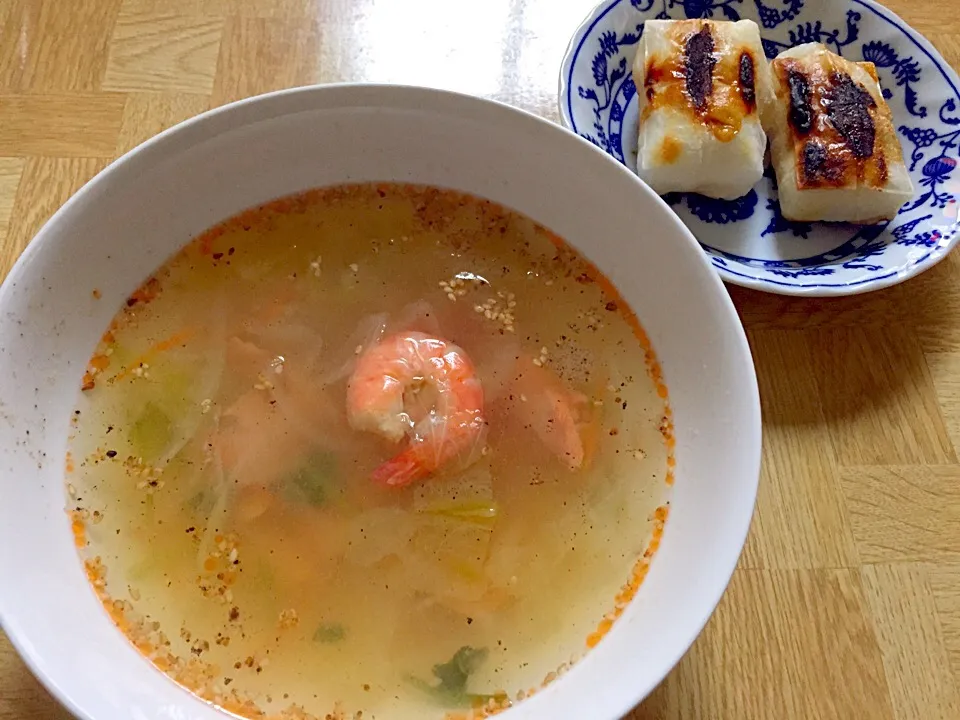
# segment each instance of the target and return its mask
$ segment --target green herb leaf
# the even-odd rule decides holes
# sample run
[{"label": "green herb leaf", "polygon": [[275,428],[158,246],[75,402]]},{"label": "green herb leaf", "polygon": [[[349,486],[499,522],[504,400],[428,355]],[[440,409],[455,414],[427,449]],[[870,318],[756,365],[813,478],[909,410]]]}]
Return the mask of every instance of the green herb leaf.
[{"label": "green herb leaf", "polygon": [[187,500],[187,506],[195,512],[201,515],[206,515],[213,509],[216,499],[213,493],[202,488]]},{"label": "green herb leaf", "polygon": [[329,500],[333,490],[332,484],[335,477],[337,468],[335,454],[324,452],[317,452],[297,471],[288,480],[288,495],[314,506],[319,506],[324,504]]},{"label": "green herb leaf", "polygon": [[345,629],[341,623],[321,623],[317,628],[313,636],[314,642],[327,643],[335,643],[344,639],[345,635]]},{"label": "green herb leaf", "polygon": [[487,657],[487,649],[475,649],[469,646],[462,646],[454,655],[451,660],[446,663],[435,665],[432,672],[440,681],[443,686],[454,692],[461,693],[465,692],[467,681],[470,675],[475,672]]},{"label": "green herb leaf", "polygon": [[409,678],[410,682],[422,691],[433,696],[437,700],[447,705],[460,707],[471,706],[484,702],[491,696],[473,694],[466,691],[469,678],[482,664],[488,656],[487,648],[477,649],[463,645],[448,662],[434,665],[432,673],[440,683],[432,685],[418,678]]}]

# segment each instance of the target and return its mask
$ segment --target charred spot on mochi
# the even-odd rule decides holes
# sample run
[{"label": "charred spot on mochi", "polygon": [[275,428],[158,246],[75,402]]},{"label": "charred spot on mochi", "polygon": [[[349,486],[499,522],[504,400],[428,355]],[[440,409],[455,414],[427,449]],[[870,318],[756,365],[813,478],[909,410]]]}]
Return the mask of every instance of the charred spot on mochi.
[{"label": "charred spot on mochi", "polygon": [[648,102],[653,102],[656,94],[655,86],[665,80],[665,74],[663,70],[652,58],[646,65],[644,76],[644,83],[645,95]]},{"label": "charred spot on mochi", "polygon": [[801,71],[790,67],[787,72],[787,79],[790,95],[789,124],[799,133],[805,135],[811,131],[813,122],[813,111],[811,103],[811,92],[809,83],[807,78]]},{"label": "charred spot on mochi", "polygon": [[841,183],[844,177],[844,165],[841,157],[835,155],[831,157],[829,146],[820,139],[811,139],[804,143],[801,170],[803,175],[801,186],[813,187]]},{"label": "charred spot on mochi", "polygon": [[834,72],[830,77],[832,86],[828,92],[827,114],[832,124],[844,139],[855,156],[862,159],[872,156],[874,150],[876,133],[874,121],[870,113],[870,108],[877,106],[872,96],[846,73]]},{"label": "charred spot on mochi", "polygon": [[715,43],[709,28],[706,24],[699,32],[690,36],[686,43],[684,55],[684,63],[686,87],[687,92],[697,110],[701,111],[706,108],[707,100],[713,89],[713,81],[712,74],[717,61],[714,55]]},{"label": "charred spot on mochi", "polygon": [[747,51],[741,54],[739,65],[739,82],[741,95],[748,109],[754,107],[756,102],[755,74],[755,70],[753,58]]},{"label": "charred spot on mochi", "polygon": [[877,182],[884,184],[886,183],[889,177],[887,162],[882,151],[878,151],[875,156],[875,165],[877,173]]},{"label": "charred spot on mochi", "polygon": [[826,168],[827,156],[827,151],[823,143],[818,140],[811,140],[805,143],[803,153],[803,172],[807,181],[818,179],[822,176]]}]

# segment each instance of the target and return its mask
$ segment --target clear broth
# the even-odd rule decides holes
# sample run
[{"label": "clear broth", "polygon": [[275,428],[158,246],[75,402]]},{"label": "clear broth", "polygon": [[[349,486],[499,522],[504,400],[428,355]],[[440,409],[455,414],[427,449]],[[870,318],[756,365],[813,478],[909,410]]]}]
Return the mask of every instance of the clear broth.
[{"label": "clear broth", "polygon": [[[173,257],[121,308],[91,361],[77,411],[67,464],[69,504],[78,545],[92,582],[119,627],[156,666],[202,697],[244,717],[290,717],[423,718],[492,713],[553,678],[599,640],[635,592],[662,532],[673,462],[668,399],[653,352],[636,320],[606,280],[568,245],[524,216],[471,196],[420,186],[369,184],[316,190],[253,209],[206,232]],[[345,410],[346,384],[361,352],[392,332],[418,330],[454,342],[472,359],[484,389],[487,430],[468,450],[421,481],[400,489],[376,485],[369,474],[403,446],[351,428]],[[585,460],[578,469],[543,438],[543,394],[558,381],[563,399],[577,405],[578,433]],[[428,411],[431,399],[408,397]]]}]

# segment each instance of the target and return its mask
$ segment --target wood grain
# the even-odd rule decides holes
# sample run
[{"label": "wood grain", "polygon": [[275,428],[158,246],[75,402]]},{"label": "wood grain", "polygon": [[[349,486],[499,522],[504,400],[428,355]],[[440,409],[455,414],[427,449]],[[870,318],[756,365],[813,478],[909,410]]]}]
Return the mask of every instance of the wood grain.
[{"label": "wood grain", "polygon": [[841,497],[836,460],[825,425],[815,373],[814,350],[815,335],[809,332],[759,329],[751,331],[749,336],[757,370],[765,422],[761,482],[753,528],[744,555],[745,566],[770,569],[852,567],[857,565],[857,554]]},{"label": "wood grain", "polygon": [[960,717],[960,700],[950,667],[932,590],[924,566],[911,564],[866,566],[863,570],[863,581],[877,636],[896,718],[928,718],[932,720],[947,720]]},{"label": "wood grain", "polygon": [[[106,0],[94,3],[62,2],[62,0],[19,0],[12,4],[22,20],[19,24],[21,31],[12,47],[17,49],[19,57],[10,68],[15,71],[14,81],[7,89],[14,92],[54,93],[64,91],[92,92],[100,89],[105,69],[110,35],[120,4],[120,0]],[[78,27],[87,29],[78,33]]]},{"label": "wood grain", "polygon": [[322,76],[324,57],[320,25],[301,19],[281,19],[230,17],[226,21],[211,104],[218,105],[269,91],[317,82]]},{"label": "wood grain", "polygon": [[827,426],[838,461],[843,465],[931,463],[956,462],[956,454],[949,440],[931,376],[916,335],[904,326],[890,325],[884,327],[859,326],[847,329],[829,329],[817,333],[815,351],[817,359],[816,375]]},{"label": "wood grain", "polygon": [[224,19],[215,17],[199,17],[170,14],[153,14],[123,11],[118,18],[113,34],[103,87],[108,90],[135,92],[140,91],[174,91],[190,93],[209,93],[213,84],[217,57]]},{"label": "wood grain", "polygon": [[65,158],[31,157],[26,160],[14,202],[7,233],[0,251],[0,275],[5,276],[21,252],[47,219],[85,183],[106,165],[106,161],[98,158]]},{"label": "wood grain", "polygon": [[0,646],[0,718],[23,720],[69,720],[72,716],[49,695],[32,675],[16,654],[14,650],[4,639]]},{"label": "wood grain", "polygon": [[102,93],[78,94],[0,96],[0,110],[3,120],[0,124],[0,156],[33,156],[112,157],[114,153],[125,100],[122,95]]},{"label": "wood grain", "polygon": [[721,717],[742,720],[776,720],[780,718],[846,718],[852,720],[892,720],[894,716],[877,637],[869,617],[858,570],[822,570],[764,571],[741,569],[734,577],[724,599],[702,636],[660,689],[634,712],[632,720],[714,720]]},{"label": "wood grain", "polygon": [[[632,720],[942,720],[960,718],[960,256],[956,252],[921,276],[885,291],[841,299],[786,298],[733,287],[728,288],[748,332],[760,382],[764,419],[763,476],[754,522],[739,568],[715,615],[680,665],[632,715]],[[313,82],[362,81],[418,82],[493,97],[556,120],[556,71],[571,33],[596,0],[496,0],[483,4],[452,0],[40,0],[0,0],[0,278],[49,216],[106,163],[171,125],[223,103],[265,91]],[[0,634],[0,720],[59,720],[69,716],[39,685]],[[960,17],[951,3],[934,0],[889,0],[885,3],[928,38],[954,67],[960,67]]]},{"label": "wood grain", "polygon": [[8,227],[10,216],[13,210],[15,194],[20,182],[22,172],[25,161],[21,158],[0,158],[0,243],[3,243]]},{"label": "wood grain", "polygon": [[162,131],[182,121],[186,120],[207,110],[209,105],[209,96],[183,93],[129,93],[126,99],[117,141],[116,151],[119,156]]},{"label": "wood grain", "polygon": [[866,562],[919,561],[960,561],[960,466],[918,466],[845,468],[841,474],[841,482],[853,532],[861,559]]},{"label": "wood grain", "polygon": [[[927,565],[927,572],[943,637],[945,647],[954,679],[960,678],[960,563],[939,563]],[[956,684],[960,690],[960,683]]]}]

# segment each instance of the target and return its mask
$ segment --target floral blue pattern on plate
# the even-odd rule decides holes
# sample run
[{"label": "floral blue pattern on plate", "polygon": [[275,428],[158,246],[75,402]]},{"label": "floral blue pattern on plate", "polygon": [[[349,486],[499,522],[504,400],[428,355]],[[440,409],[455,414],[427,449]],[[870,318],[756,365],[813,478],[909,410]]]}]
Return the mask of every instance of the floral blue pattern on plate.
[{"label": "floral blue pattern on plate", "polygon": [[638,107],[630,69],[647,18],[751,19],[758,23],[768,59],[789,47],[808,42],[820,42],[848,59],[875,63],[915,188],[915,196],[892,222],[869,226],[788,222],[781,214],[772,170],[746,195],[734,201],[717,200],[694,194],[671,194],[664,197],[698,239],[722,278],[733,283],[780,294],[849,295],[888,287],[924,271],[943,258],[960,238],[958,215],[960,196],[960,78],[927,41],[890,11],[870,0],[606,0],[585,20],[572,39],[561,67],[559,107],[563,124],[632,169],[636,166]]}]

